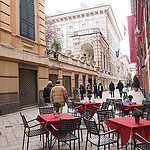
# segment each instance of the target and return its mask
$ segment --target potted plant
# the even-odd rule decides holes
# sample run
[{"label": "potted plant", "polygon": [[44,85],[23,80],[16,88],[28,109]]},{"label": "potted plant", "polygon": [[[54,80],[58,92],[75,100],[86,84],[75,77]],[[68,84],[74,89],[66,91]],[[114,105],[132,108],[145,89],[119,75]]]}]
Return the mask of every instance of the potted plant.
[{"label": "potted plant", "polygon": [[54,49],[55,50],[54,54],[54,58],[58,59],[58,55],[59,57],[58,53],[57,55],[58,51],[61,51],[61,44],[59,42],[55,41],[51,44],[51,50]]},{"label": "potted plant", "polygon": [[141,111],[137,109],[134,111],[133,110],[132,116],[136,117],[135,118],[135,122],[138,123],[139,123],[140,116],[141,118],[143,115],[142,111]]},{"label": "potted plant", "polygon": [[89,104],[91,101],[92,94],[88,94],[87,96],[89,100]]},{"label": "potted plant", "polygon": [[60,116],[59,111],[60,106],[61,108],[61,103],[59,102],[54,102],[53,105],[55,109],[55,115],[54,113],[55,117],[59,117]]},{"label": "potted plant", "polygon": [[78,92],[78,88],[73,88],[74,98],[77,99],[78,99],[78,95],[79,97]]},{"label": "potted plant", "polygon": [[137,91],[138,91],[139,85],[139,79],[135,76],[134,75],[132,87],[134,87],[134,90]]}]

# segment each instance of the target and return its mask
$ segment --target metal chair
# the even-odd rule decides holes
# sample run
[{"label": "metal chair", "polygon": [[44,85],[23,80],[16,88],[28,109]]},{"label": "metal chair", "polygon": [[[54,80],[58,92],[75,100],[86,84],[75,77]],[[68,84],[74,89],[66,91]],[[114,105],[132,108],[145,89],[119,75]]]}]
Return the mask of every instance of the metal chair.
[{"label": "metal chair", "polygon": [[[89,120],[89,119],[84,118],[85,126],[86,124],[87,129],[88,133],[87,131],[86,143],[85,150],[87,150],[87,143],[90,142],[92,147],[92,144],[98,147],[98,149],[98,150],[101,148],[99,148],[100,146],[104,146],[104,150],[106,147],[106,145],[108,145],[110,149],[110,144],[117,143],[117,150],[119,150],[119,132],[116,130],[111,130],[107,132],[101,133],[100,132],[94,119]],[[110,133],[112,133],[115,132],[117,133],[117,139],[115,140],[110,138]],[[101,123],[102,128],[104,129],[103,125]],[[90,133],[90,138],[89,136]]]},{"label": "metal chair", "polygon": [[[30,124],[34,121],[36,121],[36,119],[35,119],[28,121],[26,119],[24,115],[23,116],[21,112],[20,111],[20,115],[22,119],[24,126],[24,130],[23,141],[22,150],[24,149],[25,136],[27,136],[28,140],[27,138],[27,150],[28,150],[29,144],[29,138],[32,137],[40,135],[43,135],[43,149],[44,147],[44,134],[50,135],[49,134],[49,132],[44,130],[43,128],[41,128],[41,127],[43,123],[38,123],[37,125],[37,123],[33,125],[29,125],[30,122]],[[36,128],[39,126],[40,128]],[[48,141],[49,143],[49,139],[48,137]]]},{"label": "metal chair", "polygon": [[[75,140],[79,140],[78,141],[79,150],[80,150],[80,142],[79,131],[79,127],[81,123],[81,118],[65,119],[61,119],[60,117],[59,127],[57,130],[51,123],[50,127],[51,125],[51,131],[54,130],[58,133],[54,133],[52,132],[50,141],[50,145],[49,149],[52,149],[52,136],[56,139],[54,140],[58,140],[58,150],[60,150],[60,142],[64,142],[69,145],[70,149],[71,150],[71,141],[74,141],[74,149],[75,147]],[[78,136],[77,136],[75,131],[77,130],[78,132]],[[66,143],[67,142],[68,142],[69,140],[70,144]]]},{"label": "metal chair", "polygon": [[129,115],[130,109],[129,108],[125,109],[123,103],[116,103],[115,105],[116,109],[115,114],[116,115],[120,117],[123,117]]},{"label": "metal chair", "polygon": [[53,114],[54,112],[54,107],[39,107],[39,109],[40,115],[47,114]]},{"label": "metal chair", "polygon": [[[138,149],[139,150],[150,150],[150,142],[145,139],[137,133],[135,133],[134,135],[133,133],[132,139],[133,137],[134,146],[134,150]],[[143,140],[144,142],[145,143],[139,142],[139,140]]]},{"label": "metal chair", "polygon": [[113,100],[114,106],[114,111],[116,111],[116,103],[122,103],[122,99],[115,99]]},{"label": "metal chair", "polygon": [[[76,111],[77,116],[75,117],[81,117],[83,119],[84,118],[91,119],[93,115],[93,110],[92,110],[85,108],[81,105],[77,106],[79,107],[75,107],[77,112]],[[81,139],[83,142],[83,135],[82,130],[86,130],[86,126],[84,125],[84,121],[83,123],[81,119],[81,124],[79,128],[79,129],[81,132]]]},{"label": "metal chair", "polygon": [[148,113],[150,113],[150,101],[144,100],[142,102],[143,106],[144,104],[143,108],[142,113],[143,111],[143,118],[146,119],[147,119]]},{"label": "metal chair", "polygon": [[103,102],[100,108],[101,110],[104,109],[105,109],[105,110],[109,108],[110,102],[111,101],[105,101],[107,102]]},{"label": "metal chair", "polygon": [[113,110],[112,109],[110,110],[98,110],[97,112],[97,116],[99,128],[100,130],[100,125],[104,123],[107,119],[111,118],[115,118]]}]

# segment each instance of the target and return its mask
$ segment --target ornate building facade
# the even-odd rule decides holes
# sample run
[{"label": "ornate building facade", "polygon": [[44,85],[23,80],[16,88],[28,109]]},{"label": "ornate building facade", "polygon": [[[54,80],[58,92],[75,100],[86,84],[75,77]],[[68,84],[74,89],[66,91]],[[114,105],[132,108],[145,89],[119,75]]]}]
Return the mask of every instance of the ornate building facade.
[{"label": "ornate building facade", "polygon": [[[84,62],[89,63],[89,65],[92,61],[97,75],[97,81],[98,83],[102,82],[105,88],[108,89],[108,86],[111,80],[116,83],[118,80],[118,69],[120,62],[119,58],[116,57],[116,52],[120,47],[120,42],[122,39],[118,26],[113,13],[112,9],[110,5],[106,5],[102,6],[98,6],[88,7],[67,12],[64,12],[46,16],[46,27],[51,26],[54,31],[55,35],[53,35],[54,39],[61,43],[63,48],[61,52],[65,54]],[[52,33],[53,32],[48,30],[46,34]],[[84,59],[90,60],[88,62]],[[93,82],[90,79],[89,82]]]}]

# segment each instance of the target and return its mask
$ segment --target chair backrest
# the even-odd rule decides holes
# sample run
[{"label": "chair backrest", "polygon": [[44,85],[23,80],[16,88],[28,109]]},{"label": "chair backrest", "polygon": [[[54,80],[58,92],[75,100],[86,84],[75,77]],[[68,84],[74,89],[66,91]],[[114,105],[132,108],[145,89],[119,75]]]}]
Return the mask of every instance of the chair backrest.
[{"label": "chair backrest", "polygon": [[115,103],[116,109],[116,110],[123,111],[124,110],[124,106],[123,103]]},{"label": "chair backrest", "polygon": [[27,121],[24,115],[22,115],[21,111],[20,114],[21,117],[25,128],[28,128],[29,126]]},{"label": "chair backrest", "polygon": [[108,109],[108,108],[110,104],[110,102],[103,102],[101,106],[101,109]]},{"label": "chair backrest", "polygon": [[84,118],[84,122],[86,126],[88,132],[92,134],[97,135],[99,134],[99,129],[98,131],[97,125],[94,119],[88,119]]},{"label": "chair backrest", "polygon": [[90,119],[92,118],[94,111],[90,109],[84,108],[83,109],[83,113],[81,115],[83,118]]},{"label": "chair backrest", "polygon": [[116,109],[116,103],[122,103],[122,99],[114,99],[114,109]]},{"label": "chair backrest", "polygon": [[40,115],[45,114],[53,114],[54,112],[54,107],[39,107],[39,109]]},{"label": "chair backrest", "polygon": [[78,99],[72,99],[70,100],[74,103],[75,102],[80,102],[80,101],[79,97]]},{"label": "chair backrest", "polygon": [[150,110],[150,101],[143,100],[142,104],[144,104],[143,111],[145,112],[149,112]]},{"label": "chair backrest", "polygon": [[97,113],[98,121],[102,123],[108,119],[110,118],[114,118],[114,114],[112,109],[110,110],[98,110]]},{"label": "chair backrest", "polygon": [[113,106],[114,102],[114,99],[111,99],[107,98],[106,101],[107,103],[108,101],[109,105]]},{"label": "chair backrest", "polygon": [[68,132],[74,131],[78,129],[79,129],[79,127],[81,123],[81,118],[77,118],[67,119],[62,119],[60,118],[59,126],[59,130],[58,133],[63,133],[61,132],[65,133],[63,132],[68,133],[70,133]]}]

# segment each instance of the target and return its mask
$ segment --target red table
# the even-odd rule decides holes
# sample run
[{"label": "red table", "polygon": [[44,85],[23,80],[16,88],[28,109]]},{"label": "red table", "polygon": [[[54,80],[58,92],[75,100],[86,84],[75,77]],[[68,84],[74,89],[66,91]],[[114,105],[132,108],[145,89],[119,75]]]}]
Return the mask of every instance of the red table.
[{"label": "red table", "polygon": [[[85,108],[92,110],[93,110],[93,116],[97,110],[100,106],[101,106],[101,103],[86,103],[76,102],[75,101],[74,106],[77,107],[81,105],[84,107],[82,108],[80,107],[77,109],[80,111],[82,111],[83,108]],[[92,106],[97,106],[95,107],[94,107]],[[97,107],[98,107],[97,109],[96,107]]]},{"label": "red table", "polygon": [[143,104],[135,104],[123,103],[125,109],[129,108],[131,110],[129,111],[134,111],[134,108],[136,108],[142,111],[144,106]]},{"label": "red table", "polygon": [[124,118],[119,118],[107,119],[105,122],[105,124],[109,127],[111,128],[109,129],[117,129],[119,132],[119,134],[121,138],[121,143],[122,147],[127,143],[130,137],[130,135],[134,135],[132,134],[137,133],[139,134],[143,137],[149,141],[150,139],[150,121],[148,120],[140,119],[140,122],[139,123],[135,123],[135,118],[133,117],[122,117]]},{"label": "red table", "polygon": [[[60,118],[62,119],[66,119],[77,118],[69,114],[65,113],[61,113],[60,116],[61,117],[55,117],[54,114],[49,114],[39,115],[37,116],[37,120],[41,122],[41,121],[44,122],[45,122],[44,127],[45,128],[49,130],[50,131],[50,124],[54,125],[58,130]],[[50,132],[54,133],[54,130],[53,130]]]}]

